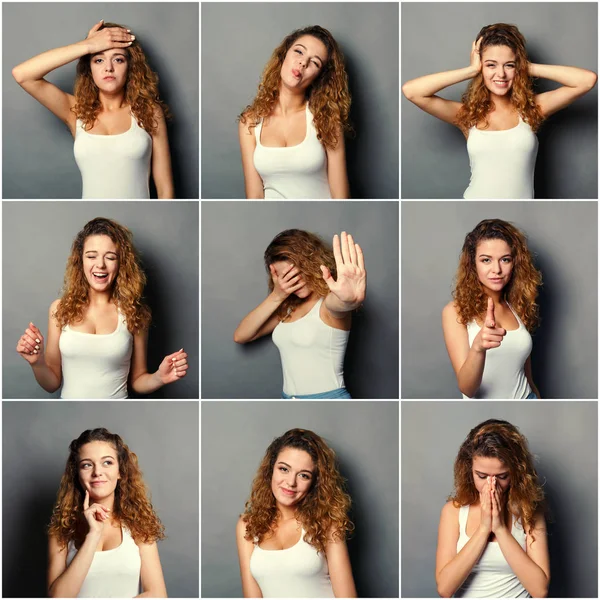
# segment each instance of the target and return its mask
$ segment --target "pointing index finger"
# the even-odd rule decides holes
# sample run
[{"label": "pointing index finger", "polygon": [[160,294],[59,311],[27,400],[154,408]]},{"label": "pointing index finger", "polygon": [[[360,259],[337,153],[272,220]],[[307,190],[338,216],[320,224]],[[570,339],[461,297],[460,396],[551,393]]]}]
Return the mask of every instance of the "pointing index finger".
[{"label": "pointing index finger", "polygon": [[84,498],[83,505],[84,510],[87,510],[89,507],[89,493],[87,489],[86,489]]},{"label": "pointing index finger", "polygon": [[488,303],[486,319],[486,325],[491,328],[495,328],[494,302],[492,298],[488,296]]}]

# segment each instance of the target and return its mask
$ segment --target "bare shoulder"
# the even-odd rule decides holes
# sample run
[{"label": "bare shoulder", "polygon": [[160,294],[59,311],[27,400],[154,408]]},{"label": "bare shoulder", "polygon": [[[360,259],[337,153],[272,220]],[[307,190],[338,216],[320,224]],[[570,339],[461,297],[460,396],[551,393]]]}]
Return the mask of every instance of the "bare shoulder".
[{"label": "bare shoulder", "polygon": [[442,508],[441,515],[441,519],[452,519],[457,518],[458,513],[460,508],[455,507],[453,501],[447,501]]},{"label": "bare shoulder", "polygon": [[450,322],[454,321],[457,322],[458,314],[457,308],[454,299],[444,306],[442,312],[442,318],[444,322]]},{"label": "bare shoulder", "polygon": [[239,518],[236,525],[236,535],[238,539],[239,540],[243,540],[245,539],[246,531],[246,523],[243,519],[243,515],[239,517]]},{"label": "bare shoulder", "polygon": [[154,104],[153,110],[153,114],[154,118],[158,120],[159,122],[164,121],[165,121],[165,116],[164,111],[161,105],[159,104]]},{"label": "bare shoulder", "polygon": [[54,316],[53,315],[58,309],[60,305],[61,300],[60,298],[53,301],[50,306],[49,311],[50,316]]},{"label": "bare shoulder", "polygon": [[243,112],[241,116],[238,125],[238,130],[240,135],[244,134],[247,135],[251,135],[252,133],[250,130],[250,120],[247,112]]}]

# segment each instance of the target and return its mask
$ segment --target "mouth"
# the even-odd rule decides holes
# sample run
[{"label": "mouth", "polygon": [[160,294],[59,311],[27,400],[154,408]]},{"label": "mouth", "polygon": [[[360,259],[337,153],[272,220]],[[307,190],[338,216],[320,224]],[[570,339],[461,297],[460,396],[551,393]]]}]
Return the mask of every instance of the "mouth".
[{"label": "mouth", "polygon": [[97,481],[95,482],[91,482],[91,486],[93,487],[97,487],[105,484],[106,483],[108,482],[104,481]]},{"label": "mouth", "polygon": [[107,76],[102,79],[105,81],[110,81],[115,80],[115,77],[113,76]]},{"label": "mouth", "polygon": [[296,69],[292,69],[292,75],[297,79],[301,79],[301,73],[300,71]]},{"label": "mouth", "polygon": [[280,489],[284,495],[292,497],[293,496],[298,492],[295,491],[286,489],[281,487]]},{"label": "mouth", "polygon": [[493,83],[497,86],[501,88],[505,88],[508,87],[509,81],[507,80],[493,80]]},{"label": "mouth", "polygon": [[504,278],[491,278],[488,280],[494,283],[498,283],[502,281],[503,281]]},{"label": "mouth", "polygon": [[93,272],[92,275],[94,281],[103,282],[105,282],[108,278],[108,273]]}]

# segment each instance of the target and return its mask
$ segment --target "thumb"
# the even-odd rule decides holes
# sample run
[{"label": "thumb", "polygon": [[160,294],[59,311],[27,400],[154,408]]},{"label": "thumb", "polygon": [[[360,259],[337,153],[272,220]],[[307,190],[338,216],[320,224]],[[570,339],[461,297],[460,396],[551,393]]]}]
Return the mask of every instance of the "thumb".
[{"label": "thumb", "polygon": [[321,264],[320,268],[322,275],[323,279],[329,284],[329,280],[333,278],[332,277],[331,273],[327,267]]},{"label": "thumb", "polygon": [[493,299],[490,297],[488,297],[488,304],[486,320],[486,325],[491,328],[495,328],[495,319],[494,308],[495,308]]}]

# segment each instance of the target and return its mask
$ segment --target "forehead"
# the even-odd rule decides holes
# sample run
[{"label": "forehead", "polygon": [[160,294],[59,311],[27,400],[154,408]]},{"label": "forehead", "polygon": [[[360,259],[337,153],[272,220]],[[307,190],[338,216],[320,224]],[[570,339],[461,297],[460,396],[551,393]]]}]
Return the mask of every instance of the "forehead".
[{"label": "forehead", "polygon": [[507,46],[488,46],[483,50],[482,57],[483,60],[493,60],[502,63],[515,61],[516,56],[512,49]]},{"label": "forehead", "polygon": [[93,458],[105,456],[111,456],[116,457],[116,450],[110,443],[101,441],[94,441],[83,445],[80,449],[79,454],[80,458]]},{"label": "forehead", "polygon": [[512,254],[510,247],[504,240],[496,239],[490,239],[488,240],[483,240],[478,243],[476,253],[477,255],[484,254],[491,256],[504,256],[507,254]]},{"label": "forehead", "polygon": [[93,251],[113,252],[116,253],[117,251],[116,245],[110,237],[106,235],[92,235],[87,237],[84,243],[84,252]]},{"label": "forehead", "polygon": [[310,35],[304,35],[299,38],[292,44],[292,49],[296,44],[300,44],[306,47],[309,54],[313,55],[317,55],[324,60],[327,60],[328,56],[327,50],[325,46],[322,41],[317,38]]},{"label": "forehead", "polygon": [[508,469],[507,465],[497,458],[491,457],[474,456],[473,459],[473,470],[474,470],[491,475],[499,474],[507,471]]},{"label": "forehead", "polygon": [[305,470],[314,471],[314,464],[312,459],[306,451],[296,448],[289,448],[289,447],[281,450],[276,460],[276,463],[282,461],[286,463],[296,470]]}]

